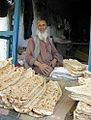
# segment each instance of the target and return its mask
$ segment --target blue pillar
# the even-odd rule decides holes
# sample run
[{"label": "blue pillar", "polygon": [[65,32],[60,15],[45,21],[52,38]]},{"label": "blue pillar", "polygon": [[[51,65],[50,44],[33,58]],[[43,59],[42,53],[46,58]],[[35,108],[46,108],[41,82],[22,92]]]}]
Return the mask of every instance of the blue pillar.
[{"label": "blue pillar", "polygon": [[13,33],[13,37],[12,50],[12,55],[13,61],[12,62],[15,66],[17,63],[17,59],[18,45],[18,40],[19,26],[19,20],[20,16],[21,4],[21,0],[15,0],[15,4],[14,17],[14,24]]},{"label": "blue pillar", "polygon": [[88,67],[88,71],[90,71],[91,73],[91,15],[90,18],[90,39],[89,50],[89,54]]}]

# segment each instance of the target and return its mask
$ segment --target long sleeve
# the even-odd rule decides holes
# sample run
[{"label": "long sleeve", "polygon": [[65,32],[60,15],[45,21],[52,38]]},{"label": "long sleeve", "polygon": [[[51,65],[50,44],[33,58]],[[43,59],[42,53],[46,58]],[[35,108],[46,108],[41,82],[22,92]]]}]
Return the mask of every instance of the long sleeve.
[{"label": "long sleeve", "polygon": [[34,43],[32,38],[30,38],[28,42],[26,50],[26,54],[25,58],[28,65],[31,66],[34,64],[35,60],[34,55],[33,57],[34,47]]},{"label": "long sleeve", "polygon": [[62,65],[63,63],[63,56],[60,54],[59,54],[52,41],[51,40],[51,44],[52,50],[51,50],[53,58],[56,58],[59,65]]}]

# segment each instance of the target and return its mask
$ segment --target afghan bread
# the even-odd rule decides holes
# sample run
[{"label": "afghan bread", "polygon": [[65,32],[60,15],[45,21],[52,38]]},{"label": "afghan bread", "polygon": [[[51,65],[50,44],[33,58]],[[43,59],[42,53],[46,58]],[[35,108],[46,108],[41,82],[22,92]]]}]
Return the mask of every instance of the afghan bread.
[{"label": "afghan bread", "polygon": [[13,68],[13,67],[11,59],[7,59],[9,60],[0,61],[0,75],[4,74],[5,72],[9,71],[9,69]]},{"label": "afghan bread", "polygon": [[0,97],[1,97],[3,102],[7,107],[11,108],[12,106],[9,101],[8,102],[7,96],[1,94]]},{"label": "afghan bread", "polygon": [[75,109],[73,116],[73,120],[91,120],[91,116],[83,114],[78,113]]},{"label": "afghan bread", "polygon": [[11,85],[15,83],[19,80],[21,76],[25,71],[25,69],[21,67],[19,68],[15,68],[17,69],[12,70],[12,72],[6,76],[5,75],[5,79],[4,77],[3,79],[0,83],[0,91],[1,91]]},{"label": "afghan bread", "polygon": [[[12,94],[12,96],[11,97],[12,89],[11,88],[13,88],[16,84],[12,86],[9,86],[8,88],[0,92],[0,95],[2,97],[3,101],[7,106],[10,106],[12,103],[19,104],[19,105],[22,105],[22,104],[26,103],[27,100],[29,100],[29,96],[28,95],[30,95],[31,93],[29,94],[29,93],[24,94],[25,95],[27,96],[27,100],[22,100],[20,99],[20,95],[23,94],[22,92],[18,94],[16,91],[17,95],[15,96],[15,94]],[[16,83],[19,85],[20,81],[23,82],[23,84],[27,82],[24,81],[24,79],[26,80],[25,77],[23,77],[24,79],[21,79],[19,82]],[[40,84],[39,82],[38,83],[36,83],[36,86],[38,86],[38,83]],[[22,85],[20,84],[22,88]],[[36,80],[36,82],[38,81]],[[33,87],[35,89],[35,87]],[[19,91],[19,89],[17,89]],[[28,78],[27,81],[28,81]],[[40,79],[39,79],[41,81]],[[39,77],[40,78],[40,77]],[[31,83],[30,83],[31,84]],[[26,89],[25,89],[26,90]],[[21,96],[22,97],[22,96]],[[31,96],[30,97],[31,97]]]},{"label": "afghan bread", "polygon": [[15,96],[19,98],[19,99],[18,103],[20,101],[24,101],[30,98],[31,98],[31,96],[33,89],[35,89],[37,87],[41,86],[43,84],[43,80],[45,80],[41,77],[36,75],[36,78],[35,76],[27,79],[22,82],[20,80],[21,84],[18,85],[17,83],[15,86],[12,86],[12,90],[10,91],[12,91],[11,96],[14,97]]},{"label": "afghan bread", "polygon": [[84,77],[90,77],[91,79],[91,72],[87,70],[86,70],[84,74]]},{"label": "afghan bread", "polygon": [[13,105],[12,103],[13,108],[18,112],[23,113],[31,113],[34,106],[34,105],[38,103],[38,100],[39,102],[41,98],[45,92],[46,88],[46,85],[44,80],[44,84],[41,88],[40,90],[40,88],[36,90],[36,94],[33,94],[36,96],[34,96],[27,101],[26,105],[18,106],[20,105]]},{"label": "afghan bread", "polygon": [[67,66],[65,65],[70,66],[71,66],[72,70],[77,71],[79,71],[86,70],[86,66],[78,61],[79,60],[71,59],[64,59],[63,61],[63,65]]},{"label": "afghan bread", "polygon": [[0,107],[1,107],[5,108],[3,107],[7,105],[3,102],[1,95],[0,98]]},{"label": "afghan bread", "polygon": [[37,87],[42,85],[44,81],[43,77],[36,75],[34,76],[33,76],[29,78],[22,77],[24,78],[18,81],[20,82],[18,82],[12,86],[7,89],[8,90],[4,90],[0,93],[8,97],[9,102],[14,104],[21,105],[25,103],[26,103],[27,100],[29,100],[29,97],[30,99],[33,92],[32,91]]},{"label": "afghan bread", "polygon": [[[17,69],[21,71],[19,72],[22,72],[24,70],[24,72],[22,76],[20,77],[19,75],[20,78],[18,82],[17,83],[18,85],[21,84],[22,81],[24,84],[24,80],[28,79],[26,78],[31,78],[35,73],[34,72],[31,68],[26,70],[26,69],[22,69],[22,66],[21,69]],[[5,94],[3,93],[7,93],[11,90],[12,84],[11,87],[9,85],[9,89],[7,89],[0,91],[0,93]],[[14,67],[11,72],[10,75],[14,70],[15,72],[16,67]]]},{"label": "afghan bread", "polygon": [[63,66],[69,71],[70,75],[74,76],[78,76],[78,77],[84,74],[85,70],[79,71],[76,70],[76,71],[73,70],[71,66],[65,65]]},{"label": "afghan bread", "polygon": [[80,85],[85,84],[91,84],[91,77],[86,77],[88,78],[84,77],[79,77],[78,80],[78,82]]},{"label": "afghan bread", "polygon": [[6,74],[10,71],[9,70],[13,69],[13,66],[11,64],[7,64],[5,67],[0,69],[0,76],[4,74]]},{"label": "afghan bread", "polygon": [[26,104],[26,108],[27,106],[30,107],[31,109],[35,106],[34,105],[38,103],[38,100],[39,102],[41,98],[44,94],[46,90],[46,82],[44,80],[44,82],[40,87],[36,89],[35,94],[32,96],[31,97],[29,100],[30,101]]},{"label": "afghan bread", "polygon": [[85,95],[83,95],[71,93],[69,96],[70,97],[74,100],[83,102],[86,101],[84,102],[90,105],[91,105],[91,97],[89,97]]},{"label": "afghan bread", "polygon": [[45,116],[43,115],[42,115],[35,113],[32,111],[27,114],[33,117],[40,118]]},{"label": "afghan bread", "polygon": [[9,75],[12,74],[12,73],[15,69],[15,67],[12,68],[8,70],[8,71],[3,74],[1,74],[0,78],[0,82],[4,81],[5,78],[8,78]]},{"label": "afghan bread", "polygon": [[[44,94],[41,99],[38,103],[38,104],[33,107],[33,111],[38,114],[43,115],[49,115],[53,114],[54,109],[57,102],[58,101],[59,89],[57,81],[49,81],[47,84],[47,88]],[[62,90],[60,94],[62,95]]]},{"label": "afghan bread", "polygon": [[88,115],[90,115],[91,117],[91,105],[89,105],[84,102],[78,102],[76,109],[76,110],[78,113],[82,113]]},{"label": "afghan bread", "polygon": [[4,60],[0,61],[0,69],[5,67],[9,64],[12,64],[12,58],[7,59],[9,60]]},{"label": "afghan bread", "polygon": [[69,87],[65,87],[65,89],[75,94],[84,95],[90,97],[91,97],[91,84],[87,84],[78,86]]},{"label": "afghan bread", "polygon": [[27,69],[27,71],[25,75],[24,76],[24,77],[29,78],[35,75],[35,71],[31,68]]}]

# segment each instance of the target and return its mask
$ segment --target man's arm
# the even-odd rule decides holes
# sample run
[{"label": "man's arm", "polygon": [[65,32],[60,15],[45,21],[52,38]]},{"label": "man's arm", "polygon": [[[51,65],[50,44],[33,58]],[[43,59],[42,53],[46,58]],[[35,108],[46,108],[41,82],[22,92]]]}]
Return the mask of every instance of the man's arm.
[{"label": "man's arm", "polygon": [[56,58],[52,58],[54,59],[52,60],[50,65],[54,68],[56,66],[57,60]]},{"label": "man's arm", "polygon": [[31,37],[28,42],[26,50],[26,54],[25,58],[28,65],[31,66],[33,65],[36,59],[33,57],[34,45],[33,39]]},{"label": "man's arm", "polygon": [[52,63],[56,64],[57,62],[57,64],[62,66],[63,64],[63,56],[59,54],[56,48],[55,47],[53,42],[52,41],[51,39],[51,46],[52,54],[53,58]]}]

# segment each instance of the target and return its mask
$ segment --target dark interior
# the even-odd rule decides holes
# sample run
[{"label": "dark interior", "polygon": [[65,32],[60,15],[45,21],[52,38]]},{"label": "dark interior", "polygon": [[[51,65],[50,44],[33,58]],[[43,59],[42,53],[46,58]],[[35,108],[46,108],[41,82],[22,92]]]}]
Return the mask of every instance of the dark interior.
[{"label": "dark interior", "polygon": [[[68,0],[70,1],[64,0],[49,0],[51,1],[47,0],[33,0],[35,1],[35,5],[37,10],[37,15],[38,13],[40,17],[47,20],[47,21],[49,25],[54,24],[60,23],[60,19],[62,18],[62,19],[66,18],[69,22],[71,30],[71,39],[72,41],[89,42],[90,24],[90,19],[91,9],[90,4],[91,2],[88,1],[84,2],[81,0],[77,1],[79,0]],[[25,18],[27,18],[25,22],[25,24],[29,22],[26,22],[28,18],[30,21],[30,23],[32,19],[33,21],[33,17],[31,17],[32,5],[27,2],[32,0],[26,0],[25,9]],[[62,29],[64,25],[62,23],[61,27]],[[28,7],[29,5],[30,7]],[[28,9],[30,8],[30,10]]]},{"label": "dark interior", "polygon": [[[89,2],[89,0],[84,1],[82,0],[33,0],[35,4],[35,7],[37,15],[41,18],[46,20],[49,26],[54,25],[57,29],[58,31],[62,31],[60,30],[64,29],[64,19],[65,19],[69,22],[70,32],[70,39],[72,42],[72,46],[70,46],[70,48],[66,46],[65,48],[69,49],[69,56],[74,58],[75,56],[79,59],[81,60],[88,61],[89,48],[90,32],[90,24],[91,6],[91,2]],[[26,30],[25,31],[25,39],[31,36],[31,27],[33,18],[33,14],[31,18],[31,13],[33,13],[33,11],[33,10],[31,6],[33,4],[26,3],[32,0],[24,0],[26,1],[25,8],[24,13],[25,11],[24,18],[25,18],[25,22],[24,22]],[[69,30],[64,31],[64,35],[65,35],[68,40],[69,38]],[[80,53],[79,54],[79,49],[82,52]],[[30,24],[29,24],[26,21],[29,21]],[[68,56],[66,55],[62,54],[64,55],[62,56]],[[76,56],[74,53],[75,50]],[[82,53],[86,53],[85,55]],[[30,25],[30,27],[28,26]],[[30,8],[30,11],[29,9]],[[59,51],[60,53],[60,50]]]},{"label": "dark interior", "polygon": [[90,3],[88,2],[71,2],[69,6],[70,12],[71,19],[70,17],[70,19],[72,31],[71,36],[72,34],[72,40],[83,42],[89,42],[90,36],[89,32],[90,34],[90,18],[91,10]]}]

